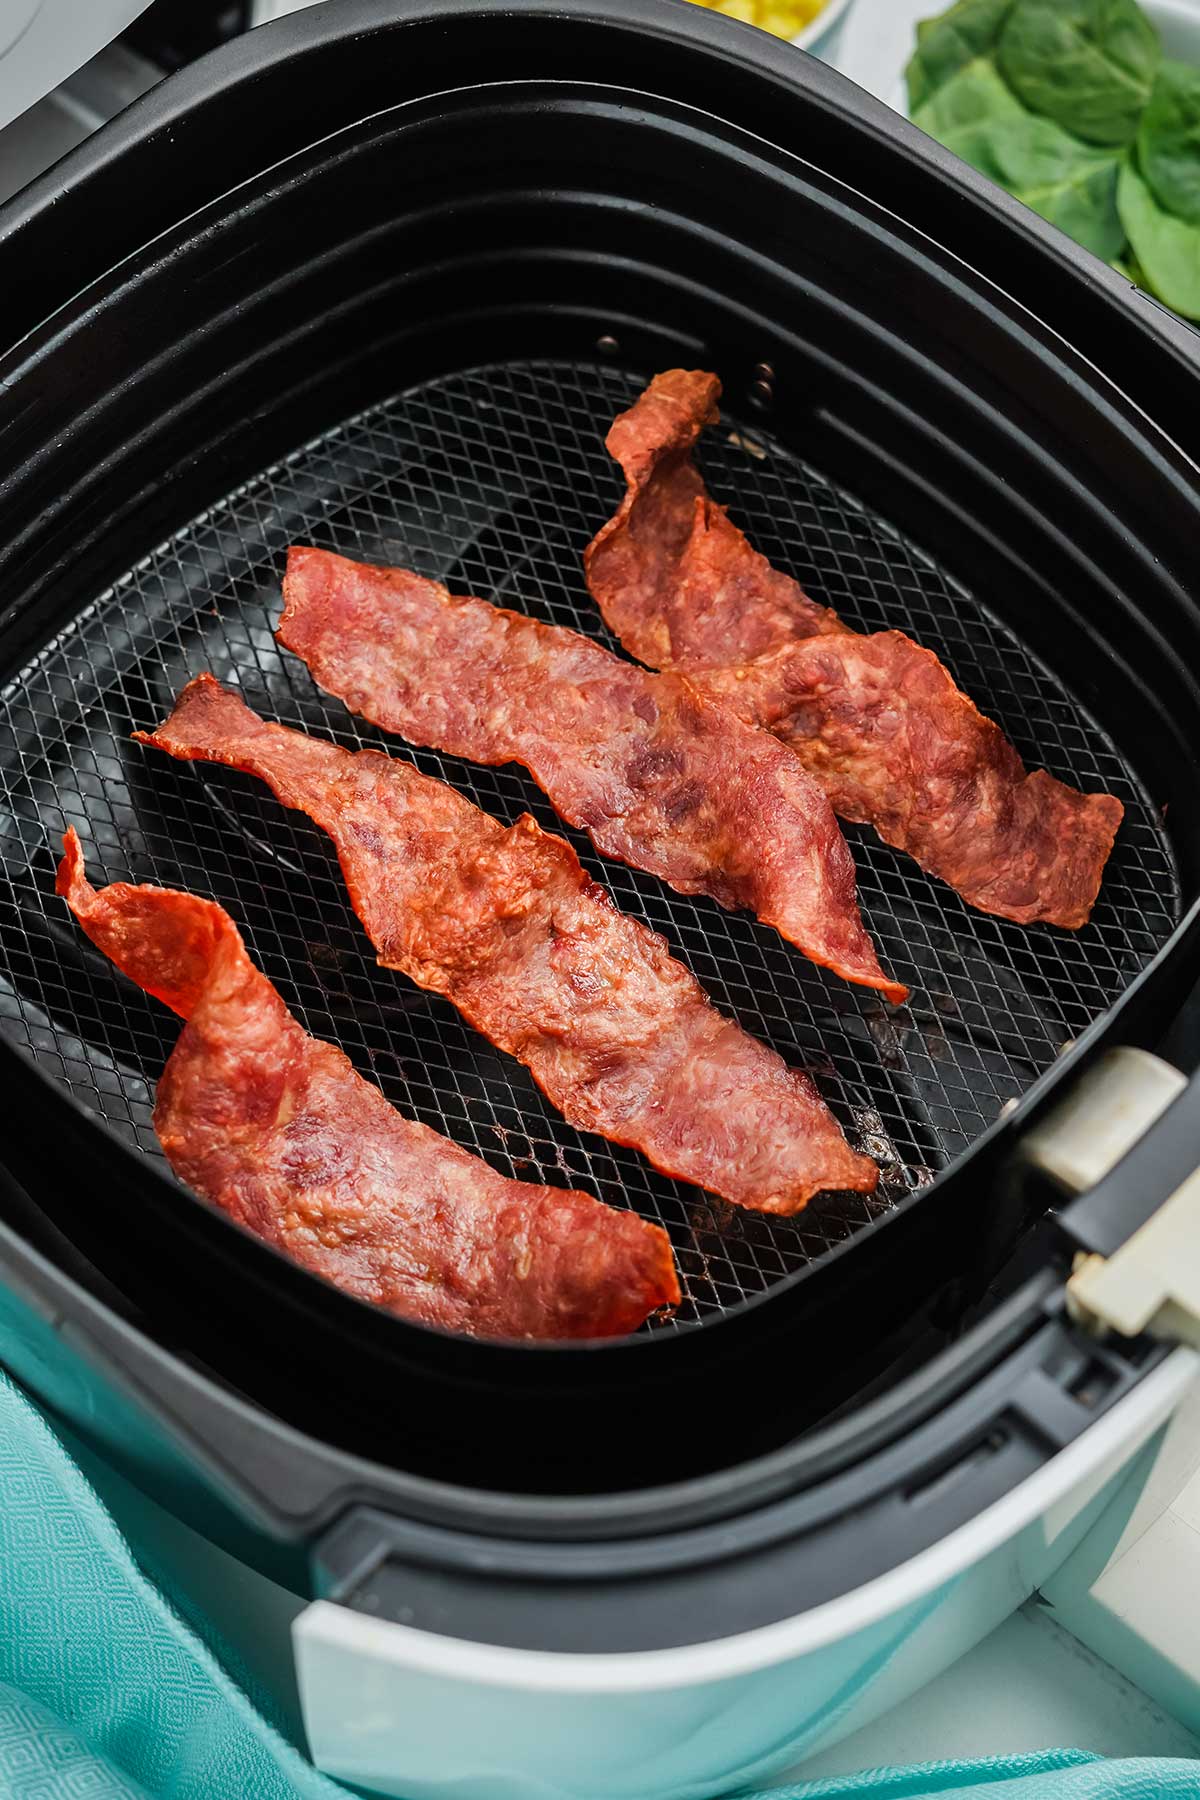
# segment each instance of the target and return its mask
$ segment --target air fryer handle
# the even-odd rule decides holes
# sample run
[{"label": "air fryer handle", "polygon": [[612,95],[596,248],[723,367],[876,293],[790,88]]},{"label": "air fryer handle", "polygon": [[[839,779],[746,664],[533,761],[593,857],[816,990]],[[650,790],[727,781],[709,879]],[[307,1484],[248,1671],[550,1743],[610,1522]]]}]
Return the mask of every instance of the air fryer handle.
[{"label": "air fryer handle", "polygon": [[1023,1169],[1048,1181],[1071,1199],[1059,1215],[1059,1225],[1076,1255],[1066,1297],[1073,1316],[1090,1329],[1135,1337],[1143,1332],[1200,1346],[1200,1072],[1188,1080],[1171,1065],[1146,1052],[1124,1048],[1112,1051],[1095,1065],[1072,1092],[1028,1137],[1021,1150]]}]

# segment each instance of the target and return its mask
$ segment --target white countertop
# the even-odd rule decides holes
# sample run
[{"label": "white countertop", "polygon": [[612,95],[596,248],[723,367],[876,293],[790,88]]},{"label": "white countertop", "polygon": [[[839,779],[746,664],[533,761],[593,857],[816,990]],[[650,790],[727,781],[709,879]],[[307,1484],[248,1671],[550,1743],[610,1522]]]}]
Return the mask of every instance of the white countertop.
[{"label": "white countertop", "polygon": [[876,1767],[918,1764],[941,1759],[980,1758],[1052,1748],[1078,1748],[1113,1757],[1200,1757],[1200,1741],[1157,1703],[1059,1625],[1047,1603],[1035,1598],[938,1679],[900,1706],[831,1749],[818,1754],[779,1778],[777,1785],[848,1774]]}]

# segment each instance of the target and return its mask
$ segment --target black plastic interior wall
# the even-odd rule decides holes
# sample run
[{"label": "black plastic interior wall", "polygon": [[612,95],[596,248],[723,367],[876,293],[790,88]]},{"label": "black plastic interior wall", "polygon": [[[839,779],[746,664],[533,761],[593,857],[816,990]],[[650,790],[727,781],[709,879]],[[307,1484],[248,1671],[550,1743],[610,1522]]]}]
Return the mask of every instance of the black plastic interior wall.
[{"label": "black plastic interior wall", "polygon": [[[1197,339],[819,65],[683,4],[465,6],[450,13],[350,1],[257,33],[167,83],[9,208],[1,224],[0,613],[0,852],[7,893],[0,935],[0,1041],[13,1121],[3,1155],[31,1201],[22,1229],[52,1228],[164,1350],[180,1350],[280,1417],[387,1463],[471,1485],[583,1493],[703,1475],[795,1440],[977,1319],[1031,1220],[996,1179],[1019,1131],[1104,1041],[1154,1042],[1194,973],[1200,861],[1200,614],[1193,599],[1200,502],[1184,429],[1200,392]],[[938,651],[1035,766],[1120,795],[1130,811],[1094,923],[1077,936],[985,920],[862,833],[853,835],[868,922],[915,999],[898,1016],[810,970],[766,933],[610,865],[598,869],[622,903],[665,931],[724,1007],[814,1069],[848,1128],[886,1167],[877,1202],[828,1203],[791,1226],[734,1216],[556,1121],[516,1070],[439,1008],[373,968],[320,841],[246,783],[168,765],[127,743],[198,667],[237,677],[265,711],[354,743],[376,740],[325,699],[269,638],[283,551],[294,538],[419,568],[595,633],[578,556],[618,494],[602,432],[646,374],[677,362],[719,369],[731,420],[706,448],[711,483],[764,549],[865,629],[898,625]],[[370,1313],[249,1242],[168,1180],[148,1126],[152,1087],[176,1028],[89,952],[52,898],[52,865],[64,822],[83,831],[92,877],[160,880],[217,894],[312,1031],[339,1040],[396,1100],[501,1166],[587,1183],[668,1223],[688,1286],[680,1319],[633,1342],[593,1350],[471,1346]],[[504,816],[546,806],[517,775],[419,759]]]}]

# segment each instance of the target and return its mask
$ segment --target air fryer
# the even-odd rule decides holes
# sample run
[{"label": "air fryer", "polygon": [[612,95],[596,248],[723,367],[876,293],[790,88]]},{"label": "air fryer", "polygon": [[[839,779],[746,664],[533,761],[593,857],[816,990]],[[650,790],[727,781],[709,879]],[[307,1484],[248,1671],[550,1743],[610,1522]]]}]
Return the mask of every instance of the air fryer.
[{"label": "air fryer", "polygon": [[[1198,973],[1200,622],[1194,591],[1200,491],[1186,441],[1200,402],[1200,341],[1185,326],[821,65],[681,0],[442,6],[345,0],[255,32],[173,76],[9,205],[0,220],[0,539],[5,577],[0,633],[0,1041],[6,1102],[3,1259],[11,1302],[42,1322],[5,1339],[11,1367],[56,1413],[183,1515],[299,1588],[490,1642],[568,1649],[653,1648],[761,1624],[893,1565],[1022,1480],[1126,1393],[1166,1352],[1150,1334],[1098,1341],[1068,1316],[1064,1285],[1079,1248],[1111,1254],[1191,1170],[1195,1099],[1187,1092],[1097,1194],[1072,1203],[1021,1169],[1028,1137],[1114,1046],[1158,1047]],[[271,637],[287,544],[305,541],[422,573],[607,640],[582,578],[581,552],[621,492],[603,433],[658,368],[717,369],[726,412],[700,453],[709,484],[764,552],[864,631],[898,626],[937,652],[1034,767],[1120,796],[1127,813],[1092,922],[1076,934],[985,917],[863,830],[850,830],[867,927],[913,998],[899,1011],[812,968],[768,929],[575,848],[623,907],[664,933],[722,1008],[812,1073],[853,1141],[882,1165],[875,1197],[827,1197],[790,1222],[737,1212],[560,1121],[516,1064],[374,959],[322,839],[245,779],[157,759],[130,741],[201,668],[235,682],[262,712],[353,746],[390,743],[322,693]],[[154,1087],[178,1026],[91,950],[52,891],[64,827],[80,831],[91,879],[161,882],[218,898],[308,1030],[339,1043],[393,1101],[510,1174],[582,1187],[667,1226],[685,1287],[678,1313],[612,1345],[483,1344],[421,1328],[363,1305],[286,1262],[173,1181],[149,1124]],[[413,759],[497,815],[564,829],[524,775],[418,751]]]}]

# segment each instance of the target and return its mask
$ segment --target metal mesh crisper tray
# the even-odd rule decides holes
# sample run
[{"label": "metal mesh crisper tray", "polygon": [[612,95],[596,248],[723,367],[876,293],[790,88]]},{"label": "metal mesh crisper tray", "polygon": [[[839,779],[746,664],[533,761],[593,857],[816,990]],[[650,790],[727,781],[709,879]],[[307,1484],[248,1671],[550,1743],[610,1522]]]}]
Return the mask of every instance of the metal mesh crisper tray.
[{"label": "metal mesh crisper tray", "polygon": [[[338,427],[247,484],[144,559],[90,607],[5,689],[0,740],[0,854],[15,901],[0,926],[0,1024],[127,1141],[159,1156],[150,1120],[154,1086],[179,1025],[120,978],[82,939],[53,893],[53,867],[66,823],[80,830],[92,879],[154,881],[213,895],[229,908],[258,959],[312,1034],[337,1041],[395,1103],[512,1174],[581,1186],[666,1224],[676,1245],[686,1292],[678,1320],[701,1318],[777,1283],[942,1171],[1119,992],[1167,938],[1179,914],[1179,885],[1160,819],[1111,742],[1014,637],[899,534],[756,430],[710,432],[702,457],[714,495],[730,504],[758,547],[861,629],[903,628],[943,657],[967,692],[1001,722],[1028,760],[1084,787],[1112,790],[1129,809],[1091,926],[1079,934],[1014,927],[976,913],[868,832],[851,829],[864,916],[886,965],[914,989],[902,1010],[819,972],[769,930],[596,857],[581,834],[565,832],[623,907],[665,934],[721,1007],[813,1074],[854,1141],[883,1165],[877,1196],[828,1196],[795,1221],[758,1219],[655,1174],[639,1156],[569,1128],[548,1107],[523,1069],[469,1029],[447,1004],[376,967],[324,836],[246,777],[176,763],[129,743],[131,729],[160,721],[185,678],[209,667],[267,714],[356,746],[406,747],[351,719],[271,637],[286,545],[303,540],[368,560],[408,564],[449,584],[605,638],[582,577],[581,550],[618,501],[621,483],[602,446],[608,422],[639,391],[640,379],[606,366],[532,362],[489,367],[427,383]],[[506,821],[528,808],[549,828],[564,830],[537,789],[516,769],[489,770],[421,750],[412,759]]]}]

